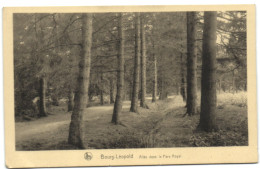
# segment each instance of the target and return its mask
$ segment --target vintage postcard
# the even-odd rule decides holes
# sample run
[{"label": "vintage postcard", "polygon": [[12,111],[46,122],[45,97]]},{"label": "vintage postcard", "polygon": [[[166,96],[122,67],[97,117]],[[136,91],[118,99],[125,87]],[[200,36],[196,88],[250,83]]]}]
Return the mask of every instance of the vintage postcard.
[{"label": "vintage postcard", "polygon": [[6,164],[9,168],[95,166],[152,165],[237,163],[254,163],[258,162],[257,143],[256,62],[255,5],[194,5],[192,6],[126,6],[92,7],[11,7],[3,9],[4,61],[5,144]]}]

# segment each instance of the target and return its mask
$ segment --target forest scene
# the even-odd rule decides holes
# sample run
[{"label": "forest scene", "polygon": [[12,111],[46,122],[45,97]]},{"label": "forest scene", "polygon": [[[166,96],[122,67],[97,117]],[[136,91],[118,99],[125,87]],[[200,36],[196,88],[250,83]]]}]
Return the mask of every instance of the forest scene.
[{"label": "forest scene", "polygon": [[247,78],[247,13],[243,11],[190,11],[188,12],[165,12],[93,13],[17,13],[13,14],[14,78],[15,108],[15,133],[16,151],[30,150],[104,149],[133,148],[206,147],[229,146],[248,146]]}]

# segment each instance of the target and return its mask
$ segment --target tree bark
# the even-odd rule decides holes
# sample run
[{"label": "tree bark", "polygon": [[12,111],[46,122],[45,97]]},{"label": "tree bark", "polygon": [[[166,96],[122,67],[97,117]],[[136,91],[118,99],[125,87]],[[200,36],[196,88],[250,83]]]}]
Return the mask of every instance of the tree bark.
[{"label": "tree bark", "polygon": [[46,78],[44,75],[41,79],[40,77],[40,83],[39,94],[40,98],[39,107],[39,115],[40,117],[44,117],[47,116],[46,107],[46,90],[47,86],[46,82]]},{"label": "tree bark", "polygon": [[154,42],[153,43],[153,52],[154,66],[154,73],[153,86],[152,101],[152,102],[156,102],[157,92],[157,59],[155,55]]},{"label": "tree bark", "polygon": [[217,21],[216,16],[217,18],[217,12],[204,12],[204,18],[203,39],[203,43],[202,66],[202,70],[201,93],[201,108],[199,128],[203,130],[208,132],[217,130],[216,119],[215,120],[216,106],[216,48],[217,50],[216,41],[216,33]]},{"label": "tree bark", "polygon": [[103,92],[103,87],[104,89],[103,84],[103,73],[101,73],[100,80],[101,84],[100,87],[101,85],[100,90],[100,104],[103,105],[104,105],[104,101]]},{"label": "tree bark", "polygon": [[182,52],[180,56],[181,60],[181,94],[184,102],[186,102],[187,95],[186,94],[186,84],[185,75],[184,62],[183,64],[184,61]]},{"label": "tree bark", "polygon": [[136,13],[135,20],[135,50],[134,67],[133,82],[133,86],[132,95],[130,111],[133,112],[138,112],[138,104],[139,86],[139,79],[140,61],[140,48],[141,44],[140,39],[140,13]]},{"label": "tree bark", "polygon": [[160,91],[159,100],[162,100],[167,99],[167,93],[165,89],[165,85],[164,76],[162,75],[160,88],[161,90]]},{"label": "tree bark", "polygon": [[[127,93],[128,89],[128,83],[126,83],[127,81],[126,76],[124,76],[124,92],[123,101],[127,100],[127,96],[128,92]],[[124,75],[127,74],[127,66],[128,65],[124,64]]]},{"label": "tree bark", "polygon": [[232,93],[234,94],[236,91],[235,76],[235,70],[233,70],[232,73]]},{"label": "tree bark", "polygon": [[119,14],[118,33],[119,40],[118,47],[118,62],[117,81],[117,89],[116,100],[114,106],[113,114],[112,119],[112,123],[116,124],[120,124],[120,116],[119,114],[121,113],[122,109],[124,89],[124,40],[123,21],[123,17],[122,13]]},{"label": "tree bark", "polygon": [[128,88],[129,86],[128,94],[128,98],[127,99],[131,101],[132,97],[132,93],[133,87],[132,89],[133,83],[133,81],[129,81],[129,85]]},{"label": "tree bark", "polygon": [[144,24],[144,15],[142,15],[141,18],[140,26],[141,32],[141,92],[140,107],[147,108],[148,108],[147,104],[146,103],[145,96],[146,98],[146,38]]},{"label": "tree bark", "polygon": [[187,12],[187,114],[190,116],[194,115],[197,111],[197,78],[196,73],[197,65],[196,46],[196,23],[197,21],[196,12]]},{"label": "tree bark", "polygon": [[75,105],[72,113],[70,126],[69,131],[69,136],[68,140],[69,144],[72,144],[82,149],[86,147],[84,143],[84,128],[83,115],[88,99],[87,100],[88,94],[89,85],[90,77],[90,71],[91,57],[92,35],[92,14],[88,13],[86,14],[82,14],[82,49],[79,64],[78,86],[75,95]]},{"label": "tree bark", "polygon": [[110,80],[110,104],[113,104],[114,102],[114,83],[112,78],[110,78],[109,82]]},{"label": "tree bark", "polygon": [[73,111],[74,105],[74,95],[73,90],[70,89],[68,95],[68,112]]}]

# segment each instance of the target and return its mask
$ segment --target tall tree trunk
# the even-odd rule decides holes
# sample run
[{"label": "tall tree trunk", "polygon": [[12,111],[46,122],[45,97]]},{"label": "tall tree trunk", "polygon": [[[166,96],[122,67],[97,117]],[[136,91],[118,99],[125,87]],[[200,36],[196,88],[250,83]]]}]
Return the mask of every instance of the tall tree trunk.
[{"label": "tall tree trunk", "polygon": [[216,41],[216,33],[217,21],[216,16],[217,18],[217,12],[204,12],[204,17],[203,40],[203,45],[202,66],[202,70],[201,93],[201,108],[199,128],[200,128],[205,131],[213,131],[217,129],[216,121],[215,117],[216,109],[216,48],[217,50]]},{"label": "tall tree trunk", "polygon": [[47,116],[46,107],[46,90],[47,86],[46,81],[46,77],[44,76],[40,78],[40,83],[39,94],[40,98],[39,102],[40,100],[39,105],[39,115],[40,117],[44,117]]},{"label": "tall tree trunk", "polygon": [[162,92],[163,94],[163,84],[162,75],[161,78],[159,82],[159,100],[163,100],[162,94],[163,96]]},{"label": "tall tree trunk", "polygon": [[152,102],[156,102],[157,90],[157,60],[155,55],[154,42],[153,44],[153,52],[154,66],[154,73],[153,86],[152,101]]},{"label": "tall tree trunk", "polygon": [[114,83],[112,78],[110,78],[109,82],[110,80],[110,104],[113,104],[114,102]]},{"label": "tall tree trunk", "polygon": [[[123,99],[124,101],[127,100],[127,95],[128,91],[127,93],[128,89],[128,83],[126,83],[127,81],[126,77],[124,76],[124,94]],[[125,63],[124,66],[124,75],[127,73],[127,67]]]},{"label": "tall tree trunk", "polygon": [[232,93],[234,94],[236,91],[235,78],[235,70],[233,70],[232,73]]},{"label": "tall tree trunk", "polygon": [[91,52],[92,40],[92,14],[88,13],[86,14],[82,14],[82,49],[79,63],[79,67],[78,84],[75,95],[75,104],[71,117],[71,121],[69,131],[69,135],[68,142],[78,147],[83,149],[86,145],[84,143],[84,129],[83,114],[86,107],[87,101],[90,77]]},{"label": "tall tree trunk", "polygon": [[140,26],[141,28],[141,92],[140,107],[147,108],[148,108],[147,104],[146,103],[145,96],[146,98],[146,39],[144,23],[144,15],[142,15],[141,18]]},{"label": "tall tree trunk", "polygon": [[68,112],[73,111],[74,105],[74,94],[72,89],[70,87],[68,95]]},{"label": "tall tree trunk", "polygon": [[132,96],[132,92],[133,88],[132,90],[133,82],[131,81],[129,81],[129,85],[128,88],[129,86],[128,95],[128,100],[130,100],[131,102]]},{"label": "tall tree trunk", "polygon": [[[160,78],[161,76],[160,81],[160,88],[159,86],[160,91],[159,100],[163,100],[167,99],[167,91],[168,89],[166,85],[166,80],[165,75],[166,77],[165,72],[168,70],[164,70],[166,69],[162,66],[160,68]],[[165,61],[165,56],[161,56],[160,61],[163,63],[165,63],[166,59]]]},{"label": "tall tree trunk", "polygon": [[161,81],[160,90],[161,88],[160,93],[159,99],[162,100],[167,99],[167,93],[165,89],[165,85],[164,76],[162,76]]},{"label": "tall tree trunk", "polygon": [[120,114],[122,110],[124,87],[124,40],[123,21],[123,17],[122,13],[119,14],[118,33],[119,40],[118,47],[118,62],[117,81],[117,89],[116,100],[114,106],[113,114],[112,119],[112,123],[117,124],[121,123],[120,122]]},{"label": "tall tree trunk", "polygon": [[133,82],[133,86],[132,95],[130,111],[133,112],[138,112],[138,104],[139,86],[139,79],[140,61],[140,48],[141,44],[140,39],[140,13],[136,13],[135,20],[135,50],[134,67]]},{"label": "tall tree trunk", "polygon": [[186,97],[187,99],[186,92],[186,84],[185,75],[184,62],[183,64],[184,61],[182,52],[180,56],[181,60],[181,94],[184,102],[186,102]]},{"label": "tall tree trunk", "polygon": [[196,23],[197,21],[196,12],[187,12],[187,114],[190,116],[194,115],[197,111],[197,78],[196,73],[197,65],[196,46]]},{"label": "tall tree trunk", "polygon": [[104,105],[104,101],[103,92],[103,87],[104,89],[103,84],[103,73],[101,73],[100,80],[101,84],[100,95],[100,104],[103,105]]}]

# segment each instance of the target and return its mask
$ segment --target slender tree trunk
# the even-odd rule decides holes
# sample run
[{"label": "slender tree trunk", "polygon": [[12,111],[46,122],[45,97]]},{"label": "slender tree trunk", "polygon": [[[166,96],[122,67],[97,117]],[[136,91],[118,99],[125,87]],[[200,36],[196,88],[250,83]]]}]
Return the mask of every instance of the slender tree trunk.
[{"label": "slender tree trunk", "polygon": [[197,65],[196,46],[196,23],[197,21],[196,12],[187,12],[187,114],[190,116],[194,115],[197,111],[197,78],[196,73]]},{"label": "slender tree trunk", "polygon": [[90,77],[91,52],[92,40],[92,14],[88,13],[86,14],[82,14],[82,49],[79,64],[79,71],[77,89],[75,95],[75,103],[73,111],[71,117],[71,121],[70,125],[68,142],[82,149],[86,147],[84,143],[84,128],[83,115],[88,99],[88,93]]},{"label": "slender tree trunk", "polygon": [[187,99],[186,94],[186,84],[185,75],[184,62],[183,64],[184,61],[182,52],[180,56],[181,58],[181,94],[184,102],[186,102],[186,97]]},{"label": "slender tree trunk", "polygon": [[208,132],[217,130],[216,119],[215,120],[216,106],[216,48],[217,50],[216,41],[216,33],[217,21],[216,16],[217,18],[217,12],[204,12],[204,17],[203,40],[203,46],[202,65],[201,98],[201,108],[199,128],[203,130]]},{"label": "slender tree trunk", "polygon": [[[125,82],[127,82],[126,77],[124,77],[124,94],[123,99],[124,101],[127,100],[127,92],[128,94],[127,90],[128,92],[128,86],[126,85],[129,85]],[[124,66],[124,76],[127,72],[127,68],[125,63]]]},{"label": "slender tree trunk", "polygon": [[[160,89],[159,87],[160,91],[159,100],[162,100],[167,99],[167,92],[166,88],[167,88],[165,80],[166,79],[165,76],[165,71],[164,69],[166,68],[162,67],[161,66],[160,74],[160,78],[161,76],[160,81]],[[165,63],[165,57],[163,56],[161,56],[161,62],[164,63]]]},{"label": "slender tree trunk", "polygon": [[161,78],[159,82],[159,100],[163,100],[162,94],[163,96],[162,92],[163,94],[163,84],[162,75]]},{"label": "slender tree trunk", "polygon": [[104,105],[104,99],[103,94],[103,90],[100,90],[100,105]]},{"label": "slender tree trunk", "polygon": [[157,60],[155,54],[154,47],[154,43],[153,46],[153,52],[154,66],[154,73],[153,86],[152,101],[152,102],[156,102],[157,90]]},{"label": "slender tree trunk", "polygon": [[70,88],[68,95],[68,112],[73,111],[74,105],[74,94],[72,89]]},{"label": "slender tree trunk", "polygon": [[161,100],[167,99],[167,93],[165,89],[165,85],[164,76],[162,76],[160,88],[161,90],[159,98]]},{"label": "slender tree trunk", "polygon": [[133,91],[132,86],[133,86],[132,81],[129,81],[129,85],[128,96],[128,100],[130,100],[131,102],[132,96],[132,89]]},{"label": "slender tree trunk", "polygon": [[124,40],[123,21],[123,17],[122,13],[119,14],[118,33],[119,40],[118,47],[118,63],[117,82],[117,89],[116,100],[114,106],[113,114],[112,119],[112,123],[117,124],[121,123],[120,122],[120,116],[119,114],[121,113],[122,109],[124,89]]},{"label": "slender tree trunk", "polygon": [[232,73],[232,93],[234,94],[236,91],[235,78],[235,70],[233,70]]},{"label": "slender tree trunk", "polygon": [[144,15],[142,15],[141,18],[141,23],[140,21],[141,29],[141,92],[140,107],[147,108],[148,108],[147,104],[146,103],[145,96],[146,98],[146,38],[144,24]]},{"label": "slender tree trunk", "polygon": [[138,104],[139,86],[139,79],[140,61],[140,48],[141,44],[140,39],[140,13],[136,13],[135,20],[135,50],[134,67],[133,82],[133,86],[132,95],[130,111],[133,112],[138,112]]},{"label": "slender tree trunk", "polygon": [[110,80],[110,104],[113,104],[114,102],[114,83],[112,78],[110,78],[109,82]]},{"label": "slender tree trunk", "polygon": [[46,90],[47,86],[46,82],[46,78],[44,75],[41,79],[40,77],[40,83],[39,94],[40,98],[39,102],[40,100],[39,105],[39,115],[40,117],[44,117],[47,116],[46,107]]},{"label": "slender tree trunk", "polygon": [[104,89],[103,84],[103,73],[101,73],[100,80],[101,84],[100,97],[100,104],[103,105],[104,105],[104,101],[103,92],[103,87]]}]

